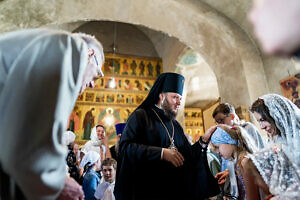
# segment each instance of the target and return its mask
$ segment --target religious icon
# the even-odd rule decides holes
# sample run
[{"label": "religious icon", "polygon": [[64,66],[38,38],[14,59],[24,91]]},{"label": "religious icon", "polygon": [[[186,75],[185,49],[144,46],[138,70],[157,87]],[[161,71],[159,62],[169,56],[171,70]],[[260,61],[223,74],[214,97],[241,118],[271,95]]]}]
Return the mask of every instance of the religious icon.
[{"label": "religious icon", "polygon": [[117,99],[116,103],[124,103],[125,102],[124,98],[124,94],[117,94]]},{"label": "religious icon", "polygon": [[131,75],[135,75],[134,76],[136,75],[136,71],[137,65],[135,60],[133,60],[133,61],[130,65],[130,67],[132,71]]},{"label": "religious icon", "polygon": [[110,137],[110,139],[116,134],[113,134],[115,130],[115,129],[114,125],[120,121],[121,120],[120,117],[119,113],[120,111],[119,109],[115,109],[111,107],[109,107],[103,110],[101,108],[100,113],[98,116],[98,122],[99,124],[103,124],[105,127],[106,133],[109,139]]},{"label": "religious icon", "polygon": [[119,74],[120,72],[120,64],[119,59],[112,59],[112,65],[113,71],[115,74]]},{"label": "religious icon", "polygon": [[133,90],[142,91],[143,89],[143,87],[139,80],[136,80],[134,81],[135,85],[133,89]]},{"label": "religious icon", "polygon": [[95,94],[91,92],[86,92],[85,99],[85,101],[88,101],[93,102],[94,100],[94,96]]},{"label": "religious icon", "polygon": [[114,94],[107,94],[106,98],[107,96],[106,101],[108,103],[113,103],[114,102],[114,98],[115,98]]},{"label": "religious icon", "polygon": [[299,108],[300,108],[300,100],[299,96],[300,86],[299,82],[300,78],[300,73],[299,73],[295,75],[287,78],[281,81],[280,82],[281,88],[284,96],[289,99]]},{"label": "religious icon", "polygon": [[123,70],[122,74],[124,75],[128,75],[128,71],[129,67],[128,66],[127,59],[124,59],[123,64]]},{"label": "religious icon", "polygon": [[132,84],[131,84],[129,79],[126,79],[123,85],[124,85],[124,89],[127,90],[132,90]]},{"label": "religious icon", "polygon": [[151,62],[149,62],[147,66],[148,70],[148,75],[152,77],[153,75],[153,66]]},{"label": "religious icon", "polygon": [[111,73],[111,69],[112,70],[110,66],[111,66],[111,59],[107,59],[109,58],[105,59],[103,70],[104,74],[109,73]]},{"label": "religious icon", "polygon": [[106,81],[105,88],[114,89],[116,89],[117,85],[116,79],[112,77],[113,78],[106,79]]},{"label": "religious icon", "polygon": [[160,62],[157,62],[156,69],[156,75],[159,76],[160,75],[161,67],[159,63]]},{"label": "religious icon", "polygon": [[96,95],[96,102],[103,103],[104,103],[104,101],[105,95],[102,93],[100,93]]},{"label": "religious icon", "polygon": [[95,109],[96,108],[91,108],[90,110],[86,112],[83,122],[83,126],[84,130],[83,139],[87,140],[90,139],[91,130],[94,126],[94,117],[93,112]]},{"label": "religious icon", "polygon": [[78,108],[78,106],[75,106],[70,115],[68,125],[68,130],[69,130],[75,133],[76,132],[78,132],[80,128],[80,118],[81,112]]},{"label": "religious icon", "polygon": [[132,95],[128,95],[126,98],[126,103],[131,104],[134,102],[134,99]]},{"label": "religious icon", "polygon": [[144,76],[145,65],[144,64],[142,60],[139,65],[140,73],[139,74],[140,76]]}]

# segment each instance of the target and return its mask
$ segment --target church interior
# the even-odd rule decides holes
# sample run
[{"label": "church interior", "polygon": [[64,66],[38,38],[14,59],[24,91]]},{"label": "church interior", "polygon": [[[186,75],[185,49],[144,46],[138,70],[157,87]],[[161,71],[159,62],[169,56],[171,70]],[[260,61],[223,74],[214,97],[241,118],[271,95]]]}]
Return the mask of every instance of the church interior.
[{"label": "church interior", "polygon": [[115,134],[114,125],[121,122],[125,122],[129,115],[146,97],[157,76],[164,72],[175,72],[181,74],[185,77],[185,82],[182,105],[177,119],[194,142],[204,134],[205,130],[215,123],[211,116],[212,110],[220,103],[227,102],[233,105],[241,119],[255,122],[248,110],[250,105],[261,95],[271,93],[283,95],[291,99],[293,91],[300,91],[299,87],[284,87],[285,82],[299,77],[300,65],[296,59],[272,57],[264,54],[252,31],[252,27],[247,18],[247,14],[252,6],[252,1],[236,0],[225,0],[221,1],[211,0],[141,0],[137,1],[127,0],[77,0],[73,1],[53,0],[44,1],[34,0],[0,0],[0,33],[21,29],[34,28],[42,28],[60,29],[72,32],[80,32],[92,34],[103,44],[105,56],[105,62],[103,67],[104,77],[98,80],[95,88],[86,90],[78,99],[69,120],[69,129],[75,132],[77,136],[76,140],[82,145],[89,139],[90,129],[85,127],[90,123],[90,128],[98,123],[104,124],[110,140],[110,145],[114,144]]}]

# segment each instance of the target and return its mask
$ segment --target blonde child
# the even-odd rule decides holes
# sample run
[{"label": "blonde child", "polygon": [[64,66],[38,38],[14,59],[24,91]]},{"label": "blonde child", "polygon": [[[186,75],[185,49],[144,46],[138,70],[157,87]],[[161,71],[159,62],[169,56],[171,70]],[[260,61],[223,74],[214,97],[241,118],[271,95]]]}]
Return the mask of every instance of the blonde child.
[{"label": "blonde child", "polygon": [[[245,130],[240,127],[232,127],[225,125],[221,125],[216,129],[211,138],[211,142],[216,152],[220,154],[224,159],[231,159],[236,164],[233,167],[234,172],[236,173],[238,189],[238,196],[232,198],[242,200],[256,200],[260,198],[259,190],[255,182],[255,180],[248,165],[248,161],[247,154],[254,152],[252,148],[254,145],[254,141],[245,134]],[[264,191],[267,193],[269,191]]]}]

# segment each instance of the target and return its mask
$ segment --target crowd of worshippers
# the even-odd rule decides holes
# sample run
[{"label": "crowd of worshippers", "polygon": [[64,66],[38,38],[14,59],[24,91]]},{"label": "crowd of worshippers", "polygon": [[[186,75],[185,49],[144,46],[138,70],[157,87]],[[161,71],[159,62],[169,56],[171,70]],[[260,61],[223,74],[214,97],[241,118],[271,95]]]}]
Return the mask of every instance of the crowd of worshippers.
[{"label": "crowd of worshippers", "polygon": [[[298,199],[300,190],[299,167],[299,126],[299,109],[287,98],[274,94],[269,94],[261,97],[253,103],[250,109],[262,129],[266,131],[267,135],[263,136],[254,124],[240,120],[231,104],[227,103],[221,103],[213,110],[212,117],[217,124],[209,128],[199,141],[202,150],[207,148],[206,154],[207,160],[201,160],[204,167],[208,165],[209,171],[214,177],[218,185],[217,189],[210,188],[200,199],[255,199],[276,199],[276,197],[287,199]],[[136,119],[130,118],[127,123],[121,123],[116,125],[118,139],[115,145],[109,149],[104,126],[98,124],[92,129],[91,138],[79,151],[78,145],[74,144],[75,134],[69,131],[64,133],[64,140],[69,148],[67,162],[69,175],[75,179],[83,188],[85,199],[115,199],[114,190],[117,165],[118,148],[124,149],[124,143],[130,135],[131,140],[138,137],[132,126],[138,126]],[[133,173],[138,174],[138,168],[143,167],[144,187],[147,180],[151,181],[147,175],[148,173],[152,175],[139,159],[142,159],[142,150],[135,146],[135,150],[128,151],[131,155],[130,159],[136,167]],[[163,78],[171,77],[173,81],[182,79],[181,75],[170,73],[162,73]],[[144,199],[169,199],[157,197],[163,195],[152,189],[156,186],[152,186],[147,189],[153,190],[153,197]],[[124,198],[119,197],[121,188],[117,188],[116,194],[118,199],[128,199],[129,192],[123,192]],[[119,182],[125,179],[127,172],[120,171],[117,178]],[[124,156],[127,152],[120,153],[122,165],[128,165],[124,168],[130,168],[128,164],[124,163]],[[166,91],[174,91],[173,86],[162,84]],[[175,148],[170,151],[181,152],[180,145],[175,143]],[[156,176],[156,180],[165,183],[163,177]],[[174,169],[184,165],[184,163],[174,164]],[[135,195],[144,195],[147,194],[137,190]],[[124,135],[121,141],[121,147],[119,147],[120,138],[124,130]],[[209,179],[205,178],[203,185],[209,183]],[[194,198],[185,193],[187,199]],[[148,166],[151,162],[144,160]],[[168,170],[172,171],[172,167],[168,166]],[[162,128],[168,130],[167,125]],[[166,154],[167,147],[162,154]],[[173,103],[168,104],[164,110]],[[159,117],[154,110],[154,115]],[[134,189],[138,188],[136,183]],[[135,154],[140,154],[138,158]],[[164,170],[162,165],[160,170]]]},{"label": "crowd of worshippers", "polygon": [[181,101],[184,79],[182,75],[174,73],[163,73],[158,77],[145,100],[131,115],[126,124],[119,143],[118,166],[115,187],[115,199],[205,199],[209,198],[222,199],[240,199],[244,200],[273,199],[300,199],[300,109],[288,99],[276,94],[269,94],[259,97],[252,105],[250,109],[259,124],[261,129],[266,131],[267,135],[263,138],[254,124],[240,120],[236,114],[233,106],[227,103],[223,103],[217,106],[212,114],[216,124],[206,130],[197,142],[191,145],[176,118]]},{"label": "crowd of worshippers", "polygon": [[68,153],[66,159],[68,175],[76,180],[78,184],[82,185],[83,190],[85,199],[88,200],[98,199],[101,200],[111,200],[115,199],[113,192],[114,190],[116,170],[117,166],[116,155],[117,148],[120,136],[125,126],[125,123],[120,123],[115,125],[117,134],[116,144],[109,148],[107,136],[105,136],[105,126],[98,124],[93,128],[91,133],[90,140],[84,144],[80,149],[79,146],[75,141],[76,135],[72,131],[68,131],[64,132],[63,137],[63,142],[68,148]]},{"label": "crowd of worshippers", "polygon": [[[220,103],[214,110],[211,117],[215,120],[216,125],[209,128],[195,144],[191,144],[180,125],[176,120],[177,111],[181,103],[181,96],[183,91],[184,79],[182,75],[174,73],[163,73],[158,77],[144,102],[135,110],[126,123],[116,124],[117,139],[115,145],[109,148],[104,126],[99,124],[92,129],[90,139],[79,151],[78,145],[74,144],[75,134],[70,131],[65,131],[63,139],[64,143],[68,145],[69,151],[67,158],[68,172],[83,188],[85,200],[98,199],[216,199],[220,200],[229,199],[252,200],[263,199],[299,199],[300,186],[299,167],[300,162],[299,141],[300,115],[299,108],[288,99],[276,94],[268,94],[260,97],[252,105],[250,109],[259,124],[261,129],[266,131],[267,135],[263,136],[254,124],[240,120],[231,104],[227,103]],[[164,192],[172,188],[176,189],[172,193]]]}]

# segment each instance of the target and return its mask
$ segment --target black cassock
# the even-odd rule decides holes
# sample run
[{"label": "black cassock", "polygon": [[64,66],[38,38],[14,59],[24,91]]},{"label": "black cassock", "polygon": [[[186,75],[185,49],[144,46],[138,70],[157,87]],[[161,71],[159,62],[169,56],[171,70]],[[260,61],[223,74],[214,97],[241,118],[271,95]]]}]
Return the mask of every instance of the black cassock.
[{"label": "black cassock", "polygon": [[117,200],[142,200],[146,199],[159,200],[178,199],[182,200],[197,199],[204,199],[205,197],[217,195],[220,192],[216,181],[210,172],[207,162],[206,153],[206,149],[201,147],[198,141],[193,146],[189,143],[180,124],[174,119],[173,122],[175,132],[174,139],[175,144],[178,150],[184,156],[184,162],[183,166],[175,168],[171,163],[161,159],[161,154],[162,148],[168,148],[171,144],[166,130],[152,109],[154,109],[163,121],[172,137],[172,129],[171,120],[165,117],[162,110],[154,106],[152,108],[138,109],[132,113],[129,119],[121,137],[119,151],[118,159],[116,180],[114,192]]}]

